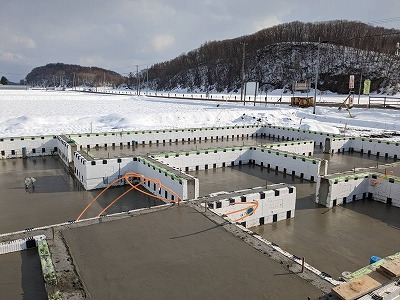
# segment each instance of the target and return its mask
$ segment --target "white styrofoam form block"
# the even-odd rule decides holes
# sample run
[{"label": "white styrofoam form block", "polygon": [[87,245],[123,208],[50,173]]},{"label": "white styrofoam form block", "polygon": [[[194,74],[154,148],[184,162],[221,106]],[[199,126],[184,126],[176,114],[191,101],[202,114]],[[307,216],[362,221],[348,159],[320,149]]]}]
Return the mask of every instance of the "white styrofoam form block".
[{"label": "white styrofoam form block", "polygon": [[248,148],[236,148],[234,152],[231,148],[227,148],[226,153],[220,150],[216,152],[211,151],[205,152],[199,151],[196,153],[191,152],[186,155],[184,152],[174,155],[169,154],[162,156],[156,156],[155,159],[167,165],[180,169],[187,168],[190,170],[200,169],[210,168],[214,166],[219,167],[224,163],[228,167],[233,161],[236,166],[241,162],[246,165],[250,160],[254,160],[256,164],[262,165],[266,167],[269,165],[272,169],[278,167],[278,171],[284,172],[291,175],[294,170],[296,176],[299,176],[309,180],[316,180],[320,174],[321,161],[317,159],[312,159],[290,154],[276,150],[257,147],[250,147]]},{"label": "white styrofoam form block", "polygon": [[307,158],[307,159],[301,156],[292,155],[282,152],[271,151],[265,150],[258,148],[252,148],[251,159],[255,160],[256,164],[262,164],[267,167],[269,163],[271,169],[272,168],[274,169],[278,168],[278,171],[284,172],[291,175],[294,170],[296,176],[301,176],[302,173],[303,178],[310,180],[316,180],[319,176],[321,161],[316,159],[315,160]]},{"label": "white styrofoam form block", "polygon": [[70,144],[66,141],[60,136],[56,136],[57,142],[57,151],[59,156],[64,163],[65,164],[68,166],[70,162],[74,161],[73,160],[73,157],[71,148]]},{"label": "white styrofoam form block", "polygon": [[346,183],[345,181],[341,181],[336,184],[331,185],[330,193],[328,195],[328,203],[332,203],[330,204],[333,205],[333,200],[337,200],[336,205],[343,204],[343,198],[346,198],[346,202],[352,202],[354,194],[357,200],[362,199],[364,193],[368,193],[368,186],[370,182],[368,178],[361,177],[356,180],[354,179],[349,179]]},{"label": "white styrofoam form block", "polygon": [[265,145],[266,148],[269,148],[288,152],[303,155],[307,155],[312,156],[314,153],[314,141],[303,141],[299,142],[284,142],[277,144]]},{"label": "white styrofoam form block", "polygon": [[[265,224],[273,222],[273,216],[277,215],[277,221],[283,220],[287,218],[287,212],[291,210],[290,217],[294,217],[294,213],[296,201],[296,191],[295,187],[290,187],[293,193],[289,193],[289,187],[275,189],[279,192],[279,195],[275,195],[275,190],[269,190],[261,192],[265,194],[265,198],[261,200],[261,193],[249,193],[247,192],[240,196],[231,197],[223,200],[217,201],[221,203],[221,208],[216,208],[217,206],[216,202],[213,203],[213,211],[221,215],[229,214],[228,217],[232,222],[237,222],[239,223],[246,222],[246,227],[258,226],[260,223],[260,218],[264,218],[264,222]],[[255,205],[251,203],[256,201],[258,202],[258,207],[252,214],[248,214],[247,209],[251,209]],[[231,203],[229,199],[232,199],[239,204]],[[242,197],[246,197],[245,202],[242,202]]]},{"label": "white styrofoam form block", "polygon": [[220,127],[210,128],[174,129],[150,130],[127,132],[97,133],[87,134],[71,135],[71,138],[84,147],[90,146],[91,147],[98,145],[103,148],[106,143],[108,146],[112,146],[113,142],[118,147],[120,144],[125,145],[135,143],[142,144],[170,142],[192,141],[202,139],[215,139],[228,138],[230,139],[250,136],[253,134],[259,133],[262,127],[261,125],[249,125],[245,126]]},{"label": "white styrofoam form block", "polygon": [[[92,161],[88,161],[81,156],[78,152],[75,152],[74,158],[75,174],[76,178],[81,182],[86,190],[104,188],[128,172],[134,172],[149,178],[153,178],[161,181],[162,184],[179,195],[184,200],[197,198],[199,195],[199,180],[194,180],[194,191],[188,191],[188,185],[185,179],[178,180],[166,175],[163,171],[160,173],[159,169],[149,166],[141,161],[135,161],[131,158],[127,158],[98,160],[93,160],[96,164],[92,166]],[[153,193],[160,195],[164,197],[165,193],[165,189],[160,189],[158,185],[154,186],[151,182],[150,187],[146,185],[141,185]],[[171,199],[171,193],[167,191],[169,199]],[[122,179],[118,184],[125,184]],[[108,162],[105,164],[102,162]]]},{"label": "white styrofoam form block", "polygon": [[[369,192],[371,192],[372,193],[375,200],[387,203],[387,199],[390,198],[392,199],[392,206],[394,202],[396,205],[400,200],[400,182],[396,181],[392,182],[389,181],[389,179],[383,179],[373,185],[370,184],[369,188]],[[373,180],[377,180],[375,179],[371,179],[371,183]]]},{"label": "white styrofoam form block", "polygon": [[190,171],[191,170],[195,170],[197,166],[201,170],[206,168],[206,164],[208,168],[212,168],[213,164],[222,165],[223,162],[227,163],[228,167],[233,161],[237,165],[241,160],[244,164],[248,163],[250,154],[247,147],[241,150],[237,148],[233,151],[228,148],[226,152],[219,151],[215,154],[212,150],[208,152],[198,151],[198,153],[192,153],[186,156],[185,153],[181,153],[177,156],[167,155],[169,157],[161,156],[156,157],[157,160],[163,163],[174,167],[180,169],[188,167]]},{"label": "white styrofoam form block", "polygon": [[364,138],[345,138],[335,139],[329,139],[330,147],[329,152],[338,152],[343,150],[346,151],[352,149],[357,152],[362,152],[366,154],[377,155],[379,152],[379,156],[398,157],[400,156],[400,143],[384,141],[377,140]]},{"label": "white styrofoam form block", "polygon": [[[22,157],[23,153],[22,148],[26,148],[26,155],[29,157],[48,155],[52,155],[53,153],[54,147],[57,147],[57,139],[53,136],[38,136],[34,137],[26,137],[4,138],[0,139],[0,157],[9,158],[13,158]],[[1,151],[3,151],[5,155],[1,155]],[[33,149],[35,149],[35,153],[33,153]],[[43,153],[43,149],[45,150]]]},{"label": "white styrofoam form block", "polygon": [[335,199],[337,205],[343,204],[343,199],[345,198],[347,202],[352,202],[353,197],[357,200],[362,199],[366,195],[372,193],[374,200],[386,203],[388,198],[392,199],[392,205],[397,207],[400,202],[400,182],[396,181],[390,182],[389,178],[384,178],[373,184],[372,183],[380,177],[375,178],[361,176],[357,179],[351,178],[347,181],[339,181],[336,183],[331,182],[329,186],[329,192],[325,203],[325,199],[321,199],[321,204],[331,207],[333,206],[333,202]]},{"label": "white styrofoam form block", "polygon": [[[171,178],[170,176],[166,176],[163,172],[161,174],[158,169],[153,169],[152,167],[147,165],[142,162],[138,162],[135,165],[136,172],[145,176],[149,178],[153,178],[159,180],[165,186],[180,196],[182,200],[188,199],[187,187],[186,180],[182,180],[180,181],[176,179]],[[163,197],[165,196],[165,190],[163,189],[159,190],[159,185],[154,186],[152,182],[150,187],[146,185],[142,185],[151,192],[159,195]],[[167,199],[172,199],[170,192],[167,191],[168,195]],[[178,200],[175,196],[174,200]]]},{"label": "white styrofoam form block", "polygon": [[287,140],[314,140],[317,146],[325,147],[325,139],[328,137],[339,137],[338,135],[327,133],[309,131],[282,127],[272,126],[268,126],[262,129],[264,133],[271,138],[273,137]]},{"label": "white styrofoam form block", "polygon": [[35,241],[36,247],[38,241],[46,239],[45,235],[36,235],[38,236],[34,236],[31,238],[27,238],[19,239],[7,242],[0,243],[0,255],[9,253],[14,252],[22,251],[27,249],[26,242],[27,240],[34,239]]}]

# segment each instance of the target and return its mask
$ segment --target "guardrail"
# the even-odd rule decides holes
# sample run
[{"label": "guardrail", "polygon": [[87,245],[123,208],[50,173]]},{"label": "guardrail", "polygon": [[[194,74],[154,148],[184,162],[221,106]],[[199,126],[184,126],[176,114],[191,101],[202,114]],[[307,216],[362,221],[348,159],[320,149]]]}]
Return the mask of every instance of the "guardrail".
[{"label": "guardrail", "polygon": [[369,108],[371,108],[371,105],[382,105],[385,109],[387,106],[398,105],[400,109],[400,97],[381,96],[372,96],[374,97],[369,96],[368,107]]}]

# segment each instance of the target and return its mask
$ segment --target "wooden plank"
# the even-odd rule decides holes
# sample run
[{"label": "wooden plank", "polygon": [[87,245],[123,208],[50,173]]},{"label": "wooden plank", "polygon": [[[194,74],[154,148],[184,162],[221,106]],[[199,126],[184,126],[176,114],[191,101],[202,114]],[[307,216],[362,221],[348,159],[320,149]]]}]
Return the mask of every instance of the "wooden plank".
[{"label": "wooden plank", "polygon": [[351,300],[356,299],[382,286],[380,282],[376,280],[369,275],[364,275],[357,279],[354,279],[348,282],[335,287],[332,290],[333,293],[341,299],[346,300]]},{"label": "wooden plank", "polygon": [[400,259],[396,259],[396,260],[389,261],[380,266],[377,270],[377,271],[386,276],[389,278],[395,278],[400,276]]}]

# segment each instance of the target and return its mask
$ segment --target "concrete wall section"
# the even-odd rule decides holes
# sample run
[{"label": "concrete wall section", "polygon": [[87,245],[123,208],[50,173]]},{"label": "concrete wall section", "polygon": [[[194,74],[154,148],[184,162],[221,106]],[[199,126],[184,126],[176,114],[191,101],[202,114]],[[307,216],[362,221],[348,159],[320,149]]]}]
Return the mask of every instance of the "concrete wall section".
[{"label": "concrete wall section", "polygon": [[227,166],[244,164],[248,164],[250,159],[249,147],[234,147],[230,148],[223,148],[177,153],[171,153],[155,156],[155,159],[167,165],[186,171],[216,168]]},{"label": "concrete wall section", "polygon": [[297,154],[304,155],[312,156],[314,153],[314,149],[315,141],[301,141],[297,142],[284,142],[275,144],[271,144],[263,145],[263,147],[268,148],[289,152]]},{"label": "concrete wall section", "polygon": [[150,178],[153,178],[160,181],[168,189],[160,188],[159,184],[151,183],[143,186],[151,192],[161,197],[163,197],[169,200],[179,200],[168,190],[171,190],[177,194],[182,200],[193,199],[197,198],[199,189],[198,186],[198,179],[197,182],[197,190],[192,189],[191,191],[188,191],[188,180],[183,177],[185,176],[179,176],[176,172],[172,170],[167,167],[161,167],[157,164],[148,159],[142,157],[138,157],[137,160],[138,164],[135,166],[136,172]]},{"label": "concrete wall section", "polygon": [[293,141],[300,140],[311,140],[315,141],[316,146],[320,146],[321,148],[325,148],[325,138],[340,137],[340,135],[332,134],[331,133],[317,132],[313,131],[282,127],[270,125],[264,128],[263,127],[263,132],[270,138],[275,138],[283,140]]},{"label": "concrete wall section", "polygon": [[251,190],[246,190],[239,192],[235,192],[225,195],[226,198],[215,201],[211,198],[209,199],[213,202],[208,202],[208,206],[211,210],[220,215],[225,216],[231,221],[242,225],[247,228],[275,222],[294,217],[296,200],[296,189],[292,186],[286,186],[278,185],[274,190],[272,185],[272,190],[261,190],[258,188],[256,192]]},{"label": "concrete wall section", "polygon": [[[371,184],[369,185],[369,191],[372,195],[374,200],[378,201],[398,207],[400,207],[400,178],[396,177],[387,177],[383,178],[383,174],[376,175],[375,174],[371,176]],[[377,182],[374,184],[372,184],[373,182]],[[379,180],[378,182],[375,181]]]},{"label": "concrete wall section", "polygon": [[108,187],[107,186],[115,180],[121,177],[127,172],[134,172],[134,165],[133,158],[118,158],[99,160],[94,160],[87,158],[85,154],[78,152],[74,152],[74,172],[75,176],[83,185],[86,190],[89,190]]},{"label": "concrete wall section", "polygon": [[233,139],[254,136],[261,136],[263,127],[260,125],[248,125],[246,126],[234,126],[222,127],[200,128],[178,129],[149,130],[139,131],[97,133],[70,135],[71,138],[84,148],[91,147],[105,147],[138,144],[160,144],[172,142],[191,141],[221,139]]},{"label": "concrete wall section", "polygon": [[72,148],[72,142],[74,142],[70,140],[64,136],[56,136],[57,142],[57,151],[59,156],[64,163],[68,166],[70,162],[74,161],[73,160]]},{"label": "concrete wall section", "polygon": [[379,174],[366,172],[367,173],[358,173],[329,176],[329,178],[322,178],[319,190],[319,203],[327,207],[331,207],[362,199],[368,198],[395,206],[400,207],[400,178],[396,177],[387,177],[383,174]]},{"label": "concrete wall section", "polygon": [[6,159],[6,158],[29,157],[50,155],[54,155],[57,150],[57,140],[55,136],[34,136],[30,137],[3,138],[0,138],[0,158]]},{"label": "concrete wall section", "polygon": [[[74,152],[74,172],[75,176],[82,184],[86,190],[105,188],[114,181],[122,177],[128,172],[135,172],[149,178],[153,178],[160,181],[167,189],[162,188],[157,184],[150,183],[142,185],[152,193],[170,200],[177,200],[168,189],[179,195],[183,200],[190,199],[196,199],[199,195],[199,186],[198,179],[183,173],[180,177],[176,171],[167,166],[161,167],[150,160],[142,157],[124,158],[117,158],[98,160],[93,160],[86,158],[84,154],[79,152]],[[126,181],[122,180],[115,183],[115,185],[124,185]]]},{"label": "concrete wall section", "polygon": [[[326,171],[326,167],[321,169],[321,160],[291,153],[272,149],[267,149],[263,147],[234,147],[232,148],[222,148],[188,152],[172,153],[154,156],[155,159],[165,164],[184,171],[199,170],[252,163],[271,168],[281,172],[316,182],[320,175],[322,169]],[[313,143],[306,143],[305,146],[308,147]]]},{"label": "concrete wall section", "polygon": [[351,144],[352,150],[365,153],[379,156],[384,157],[399,158],[400,154],[400,142],[391,142],[373,139],[360,138],[351,138]]},{"label": "concrete wall section", "polygon": [[306,156],[298,155],[287,152],[271,149],[266,149],[258,147],[250,147],[251,154],[250,157],[254,160],[256,164],[274,169],[281,172],[316,182],[320,176],[321,164],[321,159],[311,158]]},{"label": "concrete wall section", "polygon": [[375,155],[383,157],[399,158],[400,154],[400,142],[392,142],[373,139],[361,138],[328,138],[326,142],[326,152],[331,153],[349,151],[354,151],[364,153],[370,155]]},{"label": "concrete wall section", "polygon": [[370,182],[368,173],[357,173],[359,174],[354,174],[327,179],[322,178],[319,191],[319,203],[326,206],[326,207],[330,207],[361,199],[365,199],[368,195],[368,187]]}]

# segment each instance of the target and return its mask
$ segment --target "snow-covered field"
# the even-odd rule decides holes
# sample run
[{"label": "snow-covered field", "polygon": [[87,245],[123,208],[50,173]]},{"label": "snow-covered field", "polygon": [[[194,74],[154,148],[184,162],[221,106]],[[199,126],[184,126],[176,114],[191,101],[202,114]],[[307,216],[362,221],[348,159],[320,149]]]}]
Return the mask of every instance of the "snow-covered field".
[{"label": "snow-covered field", "polygon": [[[215,102],[192,100],[178,100],[170,98],[154,98],[143,96],[94,94],[71,91],[56,91],[34,90],[20,91],[1,90],[0,95],[0,137],[7,137],[69,133],[140,130],[149,129],[228,126],[250,124],[268,124],[336,133],[343,133],[354,136],[385,136],[392,140],[400,140],[400,110],[382,109],[352,108],[351,112],[354,117],[350,118],[346,110],[340,110],[336,107],[317,107],[315,116],[312,108],[300,108],[292,107],[285,103],[279,105],[265,104],[253,106],[251,102],[245,106],[241,103]],[[346,98],[346,96],[327,96],[323,99],[328,102]]]}]

